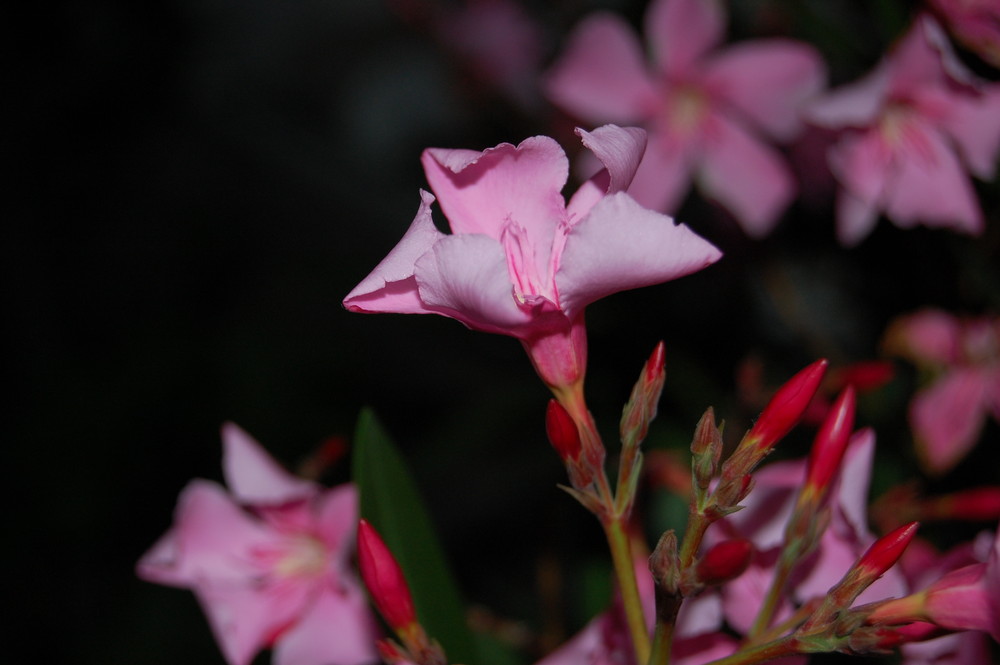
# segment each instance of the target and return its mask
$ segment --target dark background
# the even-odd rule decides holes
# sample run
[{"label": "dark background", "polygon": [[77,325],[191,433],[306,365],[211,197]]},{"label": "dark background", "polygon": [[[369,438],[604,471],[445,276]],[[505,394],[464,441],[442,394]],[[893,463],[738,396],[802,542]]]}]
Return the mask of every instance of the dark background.
[{"label": "dark background", "polygon": [[[573,152],[572,122],[549,107],[529,87],[518,101],[480,81],[432,25],[449,3],[385,3],[372,0],[178,0],[142,3],[94,0],[53,5],[42,14],[12,18],[12,91],[5,154],[10,165],[1,261],[8,393],[6,408],[7,603],[19,620],[5,632],[45,663],[220,663],[221,659],[191,594],[140,582],[133,575],[134,562],[168,526],[176,495],[192,477],[220,478],[218,426],[235,420],[292,468],[329,435],[350,435],[361,406],[373,406],[414,467],[468,599],[536,629],[541,621],[534,580],[541,561],[563,560],[571,600],[575,573],[601,557],[599,530],[555,487],[563,473],[541,429],[547,395],[513,339],[472,333],[444,318],[348,315],[339,301],[396,243],[418,207],[419,153],[426,146],[481,148],[541,133],[554,134]],[[996,187],[981,187],[989,228],[979,240],[919,229],[905,233],[885,222],[859,249],[843,250],[834,244],[829,189],[820,184],[790,210],[776,234],[761,243],[747,240],[723,211],[692,196],[678,217],[724,249],[727,258],[706,272],[669,284],[613,297],[588,309],[591,349],[588,388],[592,409],[610,440],[634,376],[658,339],[668,341],[668,385],[651,445],[683,447],[702,409],[710,403],[739,433],[757,408],[734,398],[735,367],[750,354],[765,361],[767,380],[776,383],[820,355],[837,365],[877,357],[879,335],[892,316],[931,304],[976,314],[1000,309],[996,259],[1000,237]],[[732,36],[778,32],[812,41],[829,59],[835,83],[864,73],[906,18],[911,2],[759,2],[746,3],[733,18]],[[916,377],[902,364],[896,382],[862,402],[863,423],[880,425],[881,485],[911,473],[913,460],[903,414]],[[545,39],[541,63],[548,63],[570,26],[593,7],[614,8],[637,21],[644,2],[561,2],[529,5]],[[941,489],[997,478],[995,447],[978,451]],[[788,454],[802,455],[807,439],[793,437]],[[325,479],[346,480],[347,463],[340,463]],[[586,617],[568,611],[569,630]]]}]

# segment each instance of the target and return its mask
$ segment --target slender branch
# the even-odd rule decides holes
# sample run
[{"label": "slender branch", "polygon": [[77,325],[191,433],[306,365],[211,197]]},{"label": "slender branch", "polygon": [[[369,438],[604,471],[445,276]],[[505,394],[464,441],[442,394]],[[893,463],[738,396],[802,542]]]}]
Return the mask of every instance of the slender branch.
[{"label": "slender branch", "polygon": [[621,516],[613,516],[609,521],[601,521],[608,540],[628,626],[631,635],[637,663],[645,663],[649,659],[650,649],[650,642],[638,589],[630,541]]},{"label": "slender branch", "polygon": [[800,640],[793,635],[761,645],[743,649],[729,656],[706,663],[706,665],[751,665],[782,657],[801,653],[800,648]]}]

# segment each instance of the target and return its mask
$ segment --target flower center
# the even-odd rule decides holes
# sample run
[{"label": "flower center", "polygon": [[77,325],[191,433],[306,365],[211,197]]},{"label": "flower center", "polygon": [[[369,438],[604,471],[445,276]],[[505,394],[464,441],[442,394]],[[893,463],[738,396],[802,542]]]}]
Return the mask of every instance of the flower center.
[{"label": "flower center", "polygon": [[701,90],[689,85],[681,85],[674,89],[668,101],[667,109],[669,126],[676,132],[682,134],[690,134],[696,131],[706,117],[709,101],[707,97]]},{"label": "flower center", "polygon": [[330,556],[325,544],[313,536],[302,534],[290,537],[288,550],[279,557],[274,567],[274,571],[280,576],[285,578],[296,577],[300,578],[305,577],[309,578],[321,576],[328,568]]},{"label": "flower center", "polygon": [[506,257],[509,274],[514,287],[514,295],[519,305],[531,307],[538,303],[538,299],[547,296],[543,291],[542,282],[538,273],[537,263],[534,248],[524,228],[516,222],[509,218],[505,222],[501,232],[501,241]]}]

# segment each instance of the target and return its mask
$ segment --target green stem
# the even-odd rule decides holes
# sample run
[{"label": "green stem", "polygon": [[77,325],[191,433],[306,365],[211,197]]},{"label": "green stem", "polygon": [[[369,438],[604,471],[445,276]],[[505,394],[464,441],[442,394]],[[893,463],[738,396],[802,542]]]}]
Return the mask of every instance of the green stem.
[{"label": "green stem", "polygon": [[704,513],[692,507],[689,516],[678,557],[680,570],[684,571],[691,567],[705,533],[711,522]]},{"label": "green stem", "polygon": [[621,517],[617,515],[606,521],[602,521],[609,545],[621,595],[627,623],[631,635],[637,663],[644,663],[648,661],[650,652],[650,642],[638,589],[630,541]]},{"label": "green stem", "polygon": [[671,651],[675,625],[674,622],[657,621],[650,657],[648,661],[648,665],[669,665]]},{"label": "green stem", "polygon": [[789,541],[782,551],[776,566],[774,575],[766,596],[760,608],[753,624],[747,634],[748,641],[752,642],[767,630],[774,616],[792,569],[799,556],[799,548],[794,541]]},{"label": "green stem", "polygon": [[785,656],[794,655],[800,653],[800,643],[798,638],[794,636],[790,636],[764,644],[743,649],[729,656],[706,663],[706,665],[752,665]]}]

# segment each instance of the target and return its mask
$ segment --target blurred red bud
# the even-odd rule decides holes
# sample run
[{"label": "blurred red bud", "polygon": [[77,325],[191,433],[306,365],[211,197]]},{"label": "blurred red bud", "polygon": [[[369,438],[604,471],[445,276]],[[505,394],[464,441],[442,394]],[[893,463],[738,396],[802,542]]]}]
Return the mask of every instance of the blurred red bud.
[{"label": "blurred red bud", "polygon": [[698,580],[705,585],[717,585],[733,579],[742,574],[750,564],[753,553],[753,547],[752,542],[739,538],[724,541],[712,547],[697,563],[696,570]]},{"label": "blurred red bud", "polygon": [[864,577],[868,579],[866,587],[887,572],[898,560],[914,537],[919,526],[919,522],[912,522],[898,528],[875,541],[861,557],[855,567]]},{"label": "blurred red bud", "polygon": [[578,428],[576,423],[565,408],[556,399],[550,399],[546,412],[546,431],[550,442],[563,460],[577,460],[580,456],[582,445]]}]

